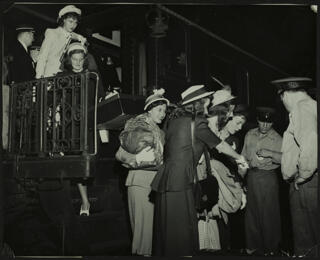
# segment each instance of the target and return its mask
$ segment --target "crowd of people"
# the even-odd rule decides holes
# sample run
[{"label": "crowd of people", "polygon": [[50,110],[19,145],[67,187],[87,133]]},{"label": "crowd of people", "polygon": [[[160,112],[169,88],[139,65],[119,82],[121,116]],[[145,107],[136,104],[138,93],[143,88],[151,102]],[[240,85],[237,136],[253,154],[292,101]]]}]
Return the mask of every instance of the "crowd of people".
[{"label": "crowd of people", "polygon": [[[247,254],[271,256],[280,254],[281,222],[277,169],[281,169],[283,179],[290,183],[290,204],[294,245],[294,254],[298,256],[317,256],[317,203],[318,183],[317,160],[317,103],[305,91],[313,85],[310,78],[286,78],[272,82],[289,114],[290,124],[282,137],[273,127],[275,111],[272,107],[257,107],[257,127],[248,131],[242,143],[236,134],[248,120],[248,108],[235,102],[236,98],[226,86],[216,91],[207,91],[205,84],[191,86],[181,93],[181,101],[175,106],[165,97],[163,89],[158,89],[146,99],[143,113],[127,121],[125,126],[119,137],[121,144],[115,156],[129,171],[126,181],[130,222],[132,230],[132,254],[147,256],[191,256],[199,254],[200,250],[221,250],[230,248],[230,237],[237,236],[245,241],[244,246]],[[41,47],[33,49],[34,53],[28,53],[34,39],[35,29],[25,24],[16,28],[17,40],[12,52],[12,60],[9,65],[20,70],[8,68],[12,82],[20,82],[58,75],[83,72],[95,66],[88,54],[86,38],[74,32],[81,17],[81,10],[73,5],[68,5],[61,9],[58,15],[58,27],[54,29],[47,29]],[[84,180],[78,185],[82,201],[80,215],[89,215],[91,209]],[[52,205],[52,196],[47,193],[41,197],[44,205]],[[54,192],[55,201],[59,204],[63,204],[65,194]],[[41,184],[46,188],[54,189],[58,184],[53,181]],[[231,225],[236,217],[237,229]]]},{"label": "crowd of people", "polygon": [[[290,183],[290,202],[294,248],[294,255],[301,256],[317,256],[317,195],[318,191],[317,154],[317,103],[305,91],[313,85],[310,78],[286,78],[272,82],[289,114],[290,124],[282,137],[273,127],[276,110],[271,107],[257,107],[257,127],[249,130],[245,135],[242,148],[236,134],[241,129],[248,118],[248,110],[243,104],[238,104],[228,88],[215,91],[207,91],[204,85],[191,86],[181,94],[181,102],[167,114],[166,110],[171,104],[164,96],[164,90],[156,90],[147,99],[144,113],[128,121],[120,136],[120,147],[115,157],[130,169],[127,179],[130,218],[133,235],[132,254],[148,256],[191,256],[199,254],[203,250],[221,250],[230,248],[230,238],[234,236],[244,240],[245,253],[251,255],[275,256],[281,253],[280,241],[282,237],[278,173],[280,168],[284,180]],[[230,228],[229,219],[237,218],[237,228]],[[158,127],[164,119],[165,126],[162,130]]]},{"label": "crowd of people", "polygon": [[[59,11],[57,22],[59,27],[52,29],[50,28],[45,31],[45,36],[41,46],[33,46],[35,30],[32,26],[24,24],[16,26],[16,41],[10,51],[12,61],[8,63],[8,70],[10,73],[10,83],[18,83],[42,78],[83,72],[89,70],[89,62],[87,44],[86,38],[81,35],[74,32],[81,17],[81,10],[73,5],[67,5]],[[90,205],[87,193],[87,187],[82,183],[78,183],[79,191],[81,196],[82,202],[80,210],[80,215],[84,215],[89,216]],[[91,69],[97,65],[90,60]],[[52,184],[52,187],[61,184]]]}]

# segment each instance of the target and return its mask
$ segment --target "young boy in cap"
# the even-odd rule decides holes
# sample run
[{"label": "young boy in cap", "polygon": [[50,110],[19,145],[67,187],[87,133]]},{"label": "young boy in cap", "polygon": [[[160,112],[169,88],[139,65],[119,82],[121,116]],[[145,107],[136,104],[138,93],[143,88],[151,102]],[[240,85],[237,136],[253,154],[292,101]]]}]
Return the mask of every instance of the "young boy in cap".
[{"label": "young boy in cap", "polygon": [[49,77],[54,75],[61,71],[60,66],[61,66],[61,62],[69,44],[71,43],[71,40],[75,40],[80,41],[83,45],[86,41],[86,38],[78,34],[74,33],[80,19],[81,14],[81,10],[73,5],[67,5],[59,11],[58,21],[59,27],[52,29],[47,29],[45,33],[45,38],[42,44],[38,58],[36,69],[36,78]]},{"label": "young boy in cap", "polygon": [[289,125],[283,136],[282,153],[281,167],[283,178],[291,182],[290,191],[290,203],[293,229],[294,249],[295,256],[317,256],[317,243],[318,220],[317,216],[318,186],[318,174],[317,169],[318,157],[317,148],[318,144],[317,131],[317,102],[308,95],[306,90],[311,88],[312,79],[306,78],[293,78],[291,77],[270,82],[276,86],[281,99],[286,109],[289,113]]},{"label": "young boy in cap", "polygon": [[35,31],[33,27],[28,25],[21,25],[17,27],[16,26],[17,40],[13,46],[12,55],[13,59],[11,63],[9,68],[12,81],[17,82],[29,81],[35,78],[35,71],[33,65],[31,56],[29,54],[28,49],[31,45],[34,40],[34,33]]},{"label": "young boy in cap", "polygon": [[[251,130],[246,134],[243,147],[242,154],[249,162],[249,167],[247,179],[247,205],[245,213],[245,223],[246,243],[247,253],[251,254],[254,253],[260,255],[274,255],[278,250],[281,237],[280,209],[279,202],[279,195],[278,178],[275,170],[280,166],[281,154],[281,148],[282,138],[272,127],[273,124],[274,110],[268,107],[258,107],[257,114],[258,127]],[[239,168],[239,173],[243,176],[247,173],[246,169]]]}]

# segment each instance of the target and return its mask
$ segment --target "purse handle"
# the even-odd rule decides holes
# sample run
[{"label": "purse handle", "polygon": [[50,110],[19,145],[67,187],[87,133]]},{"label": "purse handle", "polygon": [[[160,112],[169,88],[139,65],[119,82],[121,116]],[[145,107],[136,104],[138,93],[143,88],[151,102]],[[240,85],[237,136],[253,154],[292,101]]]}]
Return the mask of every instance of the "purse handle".
[{"label": "purse handle", "polygon": [[195,116],[193,113],[191,123],[191,140],[192,148],[193,164],[194,172],[196,183],[200,182],[199,181],[198,175],[197,172],[197,162],[195,162],[195,157],[194,148],[195,148],[194,144],[194,140],[195,124]]}]

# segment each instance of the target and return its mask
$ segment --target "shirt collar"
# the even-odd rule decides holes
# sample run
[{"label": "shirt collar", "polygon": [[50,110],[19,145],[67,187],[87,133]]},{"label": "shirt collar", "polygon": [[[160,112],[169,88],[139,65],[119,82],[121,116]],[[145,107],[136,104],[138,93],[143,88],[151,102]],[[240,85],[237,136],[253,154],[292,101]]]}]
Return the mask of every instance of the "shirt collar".
[{"label": "shirt collar", "polygon": [[22,42],[22,41],[18,39],[18,40],[23,47],[26,51],[27,53],[28,51],[28,49],[24,42]]},{"label": "shirt collar", "polygon": [[[273,135],[275,131],[272,127],[269,131],[264,137],[273,138]],[[258,138],[260,135],[260,133],[258,128],[255,128],[255,131],[253,132]]]},{"label": "shirt collar", "polygon": [[66,38],[71,37],[71,33],[68,32],[60,26],[59,28],[62,33]]}]

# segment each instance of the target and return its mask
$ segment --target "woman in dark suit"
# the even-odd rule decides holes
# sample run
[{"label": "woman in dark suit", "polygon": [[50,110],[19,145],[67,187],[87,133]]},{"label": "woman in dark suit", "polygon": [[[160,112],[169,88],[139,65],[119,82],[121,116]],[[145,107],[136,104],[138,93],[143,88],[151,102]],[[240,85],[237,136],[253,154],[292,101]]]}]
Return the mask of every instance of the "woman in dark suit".
[{"label": "woman in dark suit", "polygon": [[[204,85],[197,85],[189,88],[181,94],[182,98],[181,107],[174,112],[166,133],[166,138],[164,150],[164,163],[160,168],[151,185],[156,192],[154,232],[154,247],[153,251],[154,255],[165,256],[171,255],[180,256],[188,256],[195,255],[199,250],[198,227],[198,223],[194,197],[193,192],[196,171],[195,162],[199,161],[200,157],[206,150],[214,148],[218,149],[222,152],[228,154],[240,162],[245,163],[244,158],[233,150],[229,145],[222,141],[209,129],[207,120],[205,114],[210,101],[210,97],[214,92],[207,92]],[[194,114],[194,149],[192,148],[191,133],[191,123]]]}]

